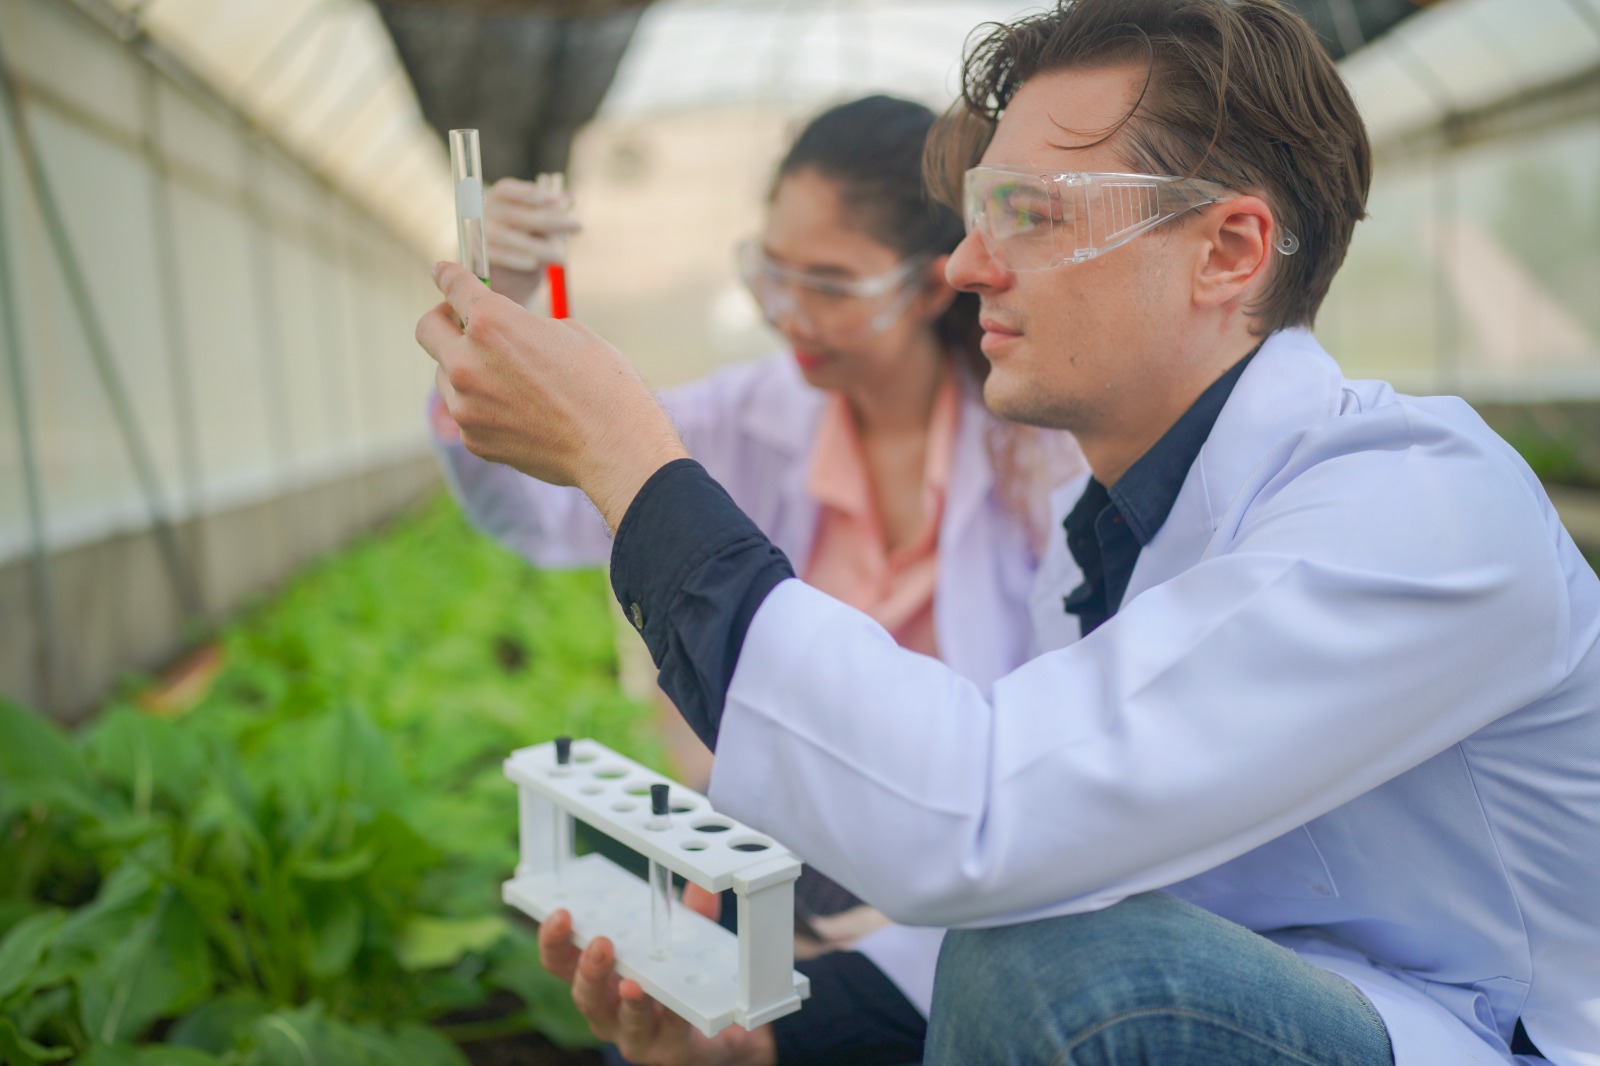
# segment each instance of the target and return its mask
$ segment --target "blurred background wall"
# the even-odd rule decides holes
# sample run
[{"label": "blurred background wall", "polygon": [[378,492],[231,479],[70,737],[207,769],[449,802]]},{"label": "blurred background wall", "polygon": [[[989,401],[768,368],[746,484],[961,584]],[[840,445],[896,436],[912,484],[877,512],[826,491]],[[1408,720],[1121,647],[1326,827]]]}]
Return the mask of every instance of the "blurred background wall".
[{"label": "blurred background wall", "polygon": [[[670,384],[774,347],[731,270],[731,246],[758,227],[772,165],[799,121],[828,103],[879,90],[948,105],[964,40],[977,24],[1040,8],[1014,0],[101,0],[0,0],[0,693],[69,719],[85,714],[123,671],[167,666],[245,601],[437,487],[420,415],[432,368],[410,337],[417,316],[435,301],[426,265],[455,253],[448,167],[440,131],[463,125],[482,129],[488,177],[566,169],[586,231],[570,244],[572,311],[627,352],[655,384]],[[1317,330],[1350,375],[1386,377],[1410,392],[1461,392],[1513,440],[1580,484],[1600,471],[1600,0],[1295,0],[1340,63],[1370,125],[1380,161],[1370,206]]]}]

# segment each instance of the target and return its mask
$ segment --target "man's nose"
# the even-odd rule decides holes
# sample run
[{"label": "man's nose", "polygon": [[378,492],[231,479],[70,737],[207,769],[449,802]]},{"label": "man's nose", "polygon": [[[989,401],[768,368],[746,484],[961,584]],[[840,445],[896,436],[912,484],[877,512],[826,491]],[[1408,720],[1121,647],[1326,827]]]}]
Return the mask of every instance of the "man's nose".
[{"label": "man's nose", "polygon": [[1008,287],[1012,277],[1011,273],[998,263],[991,253],[988,244],[976,229],[969,231],[950,256],[946,266],[946,278],[953,288],[963,291],[991,291]]}]

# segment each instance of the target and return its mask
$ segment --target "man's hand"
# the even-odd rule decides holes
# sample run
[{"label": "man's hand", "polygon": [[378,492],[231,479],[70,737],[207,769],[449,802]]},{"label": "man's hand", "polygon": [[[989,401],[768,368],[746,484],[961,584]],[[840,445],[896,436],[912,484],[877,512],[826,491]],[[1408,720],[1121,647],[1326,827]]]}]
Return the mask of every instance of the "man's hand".
[{"label": "man's hand", "polygon": [[[637,982],[617,977],[614,950],[608,938],[596,937],[582,952],[573,944],[571,918],[567,911],[559,910],[549,915],[539,930],[541,961],[547,969],[572,985],[574,1001],[598,1038],[615,1044],[626,1059],[642,1066],[774,1066],[776,1054],[770,1025],[749,1031],[731,1025],[709,1039],[688,1023],[647,996]],[[714,916],[717,896],[687,885],[683,903],[703,913]]]},{"label": "man's hand", "polygon": [[434,267],[433,279],[447,299],[418,320],[416,339],[439,365],[435,386],[449,414],[460,428],[460,441],[469,451],[551,483],[578,486],[589,496],[613,530],[645,481],[665,463],[688,456],[669,419],[638,374],[620,353],[578,322],[539,317],[489,289],[460,265],[442,262]]},{"label": "man's hand", "polygon": [[565,260],[564,238],[582,229],[572,212],[572,201],[564,192],[558,193],[548,184],[507,177],[494,183],[486,194],[484,216],[491,282],[494,290],[525,306],[541,286],[543,266]]}]

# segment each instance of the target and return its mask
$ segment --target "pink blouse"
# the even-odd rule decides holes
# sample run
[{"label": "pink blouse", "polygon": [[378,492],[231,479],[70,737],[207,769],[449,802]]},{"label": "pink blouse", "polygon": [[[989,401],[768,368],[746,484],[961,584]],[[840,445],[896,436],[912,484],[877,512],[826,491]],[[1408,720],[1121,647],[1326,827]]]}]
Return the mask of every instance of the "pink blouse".
[{"label": "pink blouse", "polygon": [[819,421],[808,473],[808,490],[819,503],[818,527],[803,578],[809,584],[873,617],[905,648],[933,656],[938,654],[933,615],[939,532],[960,412],[959,394],[954,375],[948,375],[934,401],[929,427],[923,483],[923,524],[910,542],[890,552],[872,493],[871,478],[854,420],[844,398],[835,392],[828,398]]}]

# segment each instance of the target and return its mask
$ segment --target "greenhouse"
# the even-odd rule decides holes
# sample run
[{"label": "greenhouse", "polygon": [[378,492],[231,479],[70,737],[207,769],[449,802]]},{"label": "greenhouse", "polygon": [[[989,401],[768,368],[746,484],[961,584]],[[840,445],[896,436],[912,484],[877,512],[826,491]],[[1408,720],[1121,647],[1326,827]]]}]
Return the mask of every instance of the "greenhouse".
[{"label": "greenhouse", "polygon": [[[665,398],[678,437],[806,582],[866,614],[903,648],[944,660],[973,692],[1020,691],[1064,604],[1098,654],[1092,687],[1159,688],[1158,649],[1121,654],[1098,626],[1164,589],[1132,562],[1102,608],[1083,604],[1103,575],[1070,548],[1071,583],[1040,598],[1050,552],[1094,489],[1124,509],[1095,440],[1012,432],[995,378],[973,384],[996,417],[946,376],[922,379],[915,449],[872,451],[859,399],[878,385],[796,339],[852,301],[872,312],[849,340],[864,351],[920,321],[919,270],[984,297],[982,355],[999,368],[1022,334],[983,270],[1009,271],[1018,288],[1120,262],[1144,231],[1239,195],[1236,188],[1024,265],[1022,239],[1101,209],[1104,173],[1027,175],[1055,207],[1029,220],[975,154],[949,248],[897,247],[907,225],[879,226],[825,145],[819,112],[875,123],[864,156],[889,168],[889,125],[915,112],[918,198],[923,130],[961,96],[963,60],[990,31],[1057,7],[1018,0],[0,0],[0,1064],[616,1064],[623,1037],[576,1009],[566,980],[542,966],[538,924],[501,887],[532,870],[529,790],[506,778],[511,753],[569,736],[621,753],[632,785],[671,778],[678,830],[743,780],[730,769],[710,788],[707,733],[754,744],[755,728],[733,711],[763,644],[749,604],[734,631],[699,631],[727,578],[678,574],[699,607],[657,611],[645,573],[712,547],[715,508],[642,528],[600,496],[535,484],[508,457],[563,415],[544,392],[495,424],[467,304],[429,271],[467,254],[471,219],[488,218],[489,284],[545,331],[569,318],[611,345]],[[1573,588],[1589,589],[1600,554],[1600,0],[1281,0],[1333,60],[1371,141],[1371,192],[1314,324],[1354,397],[1374,379],[1411,398],[1460,397],[1519,457]],[[942,993],[927,946],[893,947],[867,859],[820,859],[741,797],[721,827],[748,849],[807,861],[770,878],[795,895],[797,1013],[773,1022],[738,994],[763,1062],[910,1063]],[[1498,1062],[1600,1063],[1520,976],[1529,1005],[1509,1007],[1478,977],[1418,997],[1474,996]],[[578,817],[576,847],[655,881],[669,929],[699,920],[693,877]],[[1093,477],[1040,518],[1007,517],[1010,464]],[[909,926],[982,926],[1070,912],[972,876],[1011,904],[939,910]],[[857,271],[786,250],[810,202],[875,266]],[[956,542],[967,438],[993,470],[994,531]],[[1429,542],[1442,558],[1501,519],[1499,500],[1447,509]],[[831,1012],[885,987],[909,1045],[864,1022],[856,1046]],[[749,982],[756,878],[717,886]],[[595,454],[650,427],[622,392],[585,447]],[[483,186],[464,194],[448,143],[452,129],[478,130]],[[990,151],[1053,67],[1012,75]],[[1265,897],[1354,896],[1325,855],[1310,878]],[[797,410],[818,437],[786,467],[761,467]],[[1460,1060],[1412,1055],[1382,996],[1352,977],[1403,1064]],[[1266,849],[1344,808],[1330,802],[1249,839]],[[1289,232],[1263,193],[1279,264],[1322,250]],[[873,960],[846,996],[812,953]],[[991,663],[965,670],[947,637],[964,620]],[[1549,786],[1575,820],[1594,804],[1592,782]],[[1484,597],[1498,560],[1449,590],[1464,605]],[[813,384],[800,408],[764,408],[782,380]],[[684,672],[712,647],[729,649],[720,681]],[[1224,377],[1243,386],[1272,349],[1266,340]],[[1373,637],[1340,645],[1351,657],[1407,654]],[[1241,633],[1269,647],[1310,613]],[[771,788],[823,780],[775,761]],[[839,185],[824,201],[797,200],[808,176]],[[1102,905],[1200,872],[1124,890],[1110,877]],[[1128,542],[1142,567],[1160,541],[1152,530]],[[1191,501],[1174,483],[1154,528]],[[674,683],[714,704],[707,727]],[[1593,697],[1561,721],[1600,721]],[[807,1017],[840,1045],[796,1035]],[[644,500],[668,466],[629,485]],[[818,835],[852,820],[816,812]],[[1285,926],[1316,919],[1286,904]],[[914,467],[903,494],[882,487]]]}]

